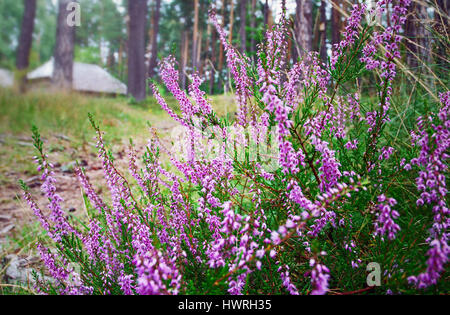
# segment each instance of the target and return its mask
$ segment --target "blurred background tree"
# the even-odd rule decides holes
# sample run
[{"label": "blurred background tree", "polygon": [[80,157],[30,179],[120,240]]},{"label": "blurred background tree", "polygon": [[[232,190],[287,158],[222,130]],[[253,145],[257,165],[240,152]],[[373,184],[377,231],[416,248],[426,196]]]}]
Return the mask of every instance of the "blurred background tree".
[{"label": "blurred background tree", "polygon": [[[147,5],[145,11],[145,40],[139,47],[140,53],[145,55],[145,77],[158,81],[158,63],[161,58],[173,53],[180,64],[180,85],[186,88],[189,80],[186,75],[196,69],[205,80],[203,89],[216,94],[223,93],[229,90],[229,77],[226,69],[224,52],[215,30],[208,22],[208,12],[212,7],[216,10],[230,39],[240,52],[245,51],[248,56],[254,57],[263,38],[263,31],[271,27],[279,15],[280,0],[143,0]],[[123,82],[129,82],[128,60],[130,44],[136,51],[136,44],[130,41],[130,18],[128,10],[128,0],[79,0],[81,8],[81,26],[76,28],[74,61],[100,65]],[[403,33],[406,38],[404,49],[403,70],[430,76],[433,66],[445,76],[448,72],[449,39],[448,14],[448,1],[438,0],[413,0],[413,6]],[[323,62],[327,62],[331,52],[332,45],[338,43],[345,27],[344,21],[351,11],[352,0],[287,0],[288,15],[291,19],[290,62],[294,62],[306,52],[313,50],[319,53]],[[37,0],[35,24],[32,37],[32,46],[29,56],[29,68],[33,69],[49,60],[54,54],[58,7],[58,0]],[[0,68],[15,69],[26,0],[1,0],[0,5]],[[388,10],[385,16],[379,18],[380,27],[387,27],[387,16],[392,13]],[[367,1],[367,5],[373,5],[373,1]]]}]

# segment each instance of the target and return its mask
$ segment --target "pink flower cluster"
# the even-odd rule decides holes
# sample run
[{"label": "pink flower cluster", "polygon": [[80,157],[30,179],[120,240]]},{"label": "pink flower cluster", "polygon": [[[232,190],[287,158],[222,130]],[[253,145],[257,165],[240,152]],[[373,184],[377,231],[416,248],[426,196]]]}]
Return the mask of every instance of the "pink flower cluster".
[{"label": "pink flower cluster", "polygon": [[417,276],[412,276],[407,279],[416,285],[420,288],[426,288],[436,283],[447,264],[450,251],[448,244],[449,236],[448,229],[450,225],[450,212],[448,206],[447,199],[446,175],[448,171],[447,161],[449,157],[448,151],[450,147],[450,92],[440,94],[441,107],[437,117],[419,117],[417,122],[418,130],[417,134],[413,133],[413,144],[420,146],[420,152],[419,157],[411,160],[411,164],[420,168],[419,175],[416,180],[417,188],[421,194],[416,204],[420,207],[427,205],[431,205],[434,216],[434,221],[428,241],[430,247],[428,254],[427,268],[425,272]]},{"label": "pink flower cluster", "polygon": [[326,266],[322,265],[314,260],[316,259],[311,259],[310,264],[311,267],[313,268],[311,272],[311,281],[313,288],[311,295],[321,295],[325,294],[328,290],[328,286],[330,277],[329,272],[330,274],[330,271]]},{"label": "pink flower cluster", "polygon": [[400,216],[398,212],[391,208],[398,204],[396,200],[392,198],[388,198],[384,195],[380,195],[378,198],[377,210],[376,216],[377,218],[374,224],[375,228],[374,235],[384,237],[386,234],[390,241],[395,238],[396,234],[400,229],[399,225],[393,221]]}]

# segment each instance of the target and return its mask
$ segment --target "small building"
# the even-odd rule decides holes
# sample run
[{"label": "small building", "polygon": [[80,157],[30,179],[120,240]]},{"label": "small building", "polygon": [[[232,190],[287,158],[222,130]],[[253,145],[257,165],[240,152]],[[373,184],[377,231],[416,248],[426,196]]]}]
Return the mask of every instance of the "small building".
[{"label": "small building", "polygon": [[14,76],[12,72],[5,69],[0,69],[0,87],[12,87],[14,84]]},{"label": "small building", "polygon": [[[127,86],[98,65],[74,62],[73,77],[73,90],[80,92],[94,94],[123,95],[127,94]],[[53,59],[50,60],[28,74],[27,77],[28,82],[31,87],[50,87],[53,73],[54,63]]]}]

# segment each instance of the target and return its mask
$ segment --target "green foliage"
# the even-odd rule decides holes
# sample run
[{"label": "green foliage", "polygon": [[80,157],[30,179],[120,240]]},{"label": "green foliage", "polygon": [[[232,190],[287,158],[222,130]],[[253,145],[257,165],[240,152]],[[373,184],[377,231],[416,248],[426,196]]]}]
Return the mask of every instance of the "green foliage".
[{"label": "green foliage", "polygon": [[15,64],[15,51],[20,32],[20,27],[24,8],[22,1],[8,0],[0,1],[0,30],[1,28],[0,37],[0,67],[8,68],[12,69]]},{"label": "green foliage", "polygon": [[[15,63],[16,53],[22,20],[23,10],[24,10],[23,1],[7,0],[0,1],[0,29],[2,30],[0,34],[0,68],[14,69]],[[53,54],[53,48],[55,40],[56,28],[56,8],[51,1],[38,1],[32,49],[30,59],[30,68],[36,67],[49,59]]]}]

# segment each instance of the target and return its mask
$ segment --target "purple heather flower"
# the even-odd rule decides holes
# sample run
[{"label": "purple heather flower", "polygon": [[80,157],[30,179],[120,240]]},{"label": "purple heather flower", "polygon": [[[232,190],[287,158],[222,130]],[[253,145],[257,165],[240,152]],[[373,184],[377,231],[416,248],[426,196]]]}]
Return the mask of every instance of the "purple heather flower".
[{"label": "purple heather flower", "polygon": [[374,224],[375,228],[374,235],[379,236],[383,238],[386,234],[390,240],[395,239],[396,234],[400,229],[399,225],[393,221],[399,217],[399,213],[395,210],[391,209],[398,203],[394,198],[386,198],[385,195],[379,195],[378,198],[377,211],[376,216],[377,218]]},{"label": "purple heather flower", "polygon": [[[425,288],[436,283],[440,276],[448,260],[449,251],[447,230],[450,225],[449,213],[450,213],[447,202],[447,192],[445,175],[448,169],[446,162],[450,156],[447,153],[450,146],[450,92],[440,94],[441,104],[441,108],[434,121],[431,116],[427,122],[423,117],[419,117],[417,125],[419,130],[418,134],[413,134],[413,143],[421,147],[419,157],[411,160],[411,164],[420,167],[419,175],[416,179],[417,190],[422,193],[417,201],[417,206],[421,207],[426,204],[433,205],[432,210],[434,214],[434,222],[431,231],[431,235],[428,241],[430,245],[428,253],[427,267],[426,271],[418,276],[413,276],[409,277],[410,283],[414,283],[418,288]],[[432,135],[427,132],[428,129],[426,124],[430,123]]]},{"label": "purple heather flower", "polygon": [[328,282],[330,277],[329,274],[329,269],[325,266],[318,263],[313,259],[312,258],[309,265],[313,268],[311,272],[311,281],[313,288],[312,292],[311,290],[311,295],[325,295],[328,290]]},{"label": "purple heather flower", "polygon": [[441,275],[441,273],[445,271],[445,266],[448,261],[448,257],[450,253],[450,248],[447,243],[447,240],[441,239],[435,239],[430,242],[430,248],[427,254],[428,254],[427,267],[426,272],[422,273],[417,276],[412,276],[408,278],[409,282],[415,285],[419,288],[423,289],[436,284]]}]

